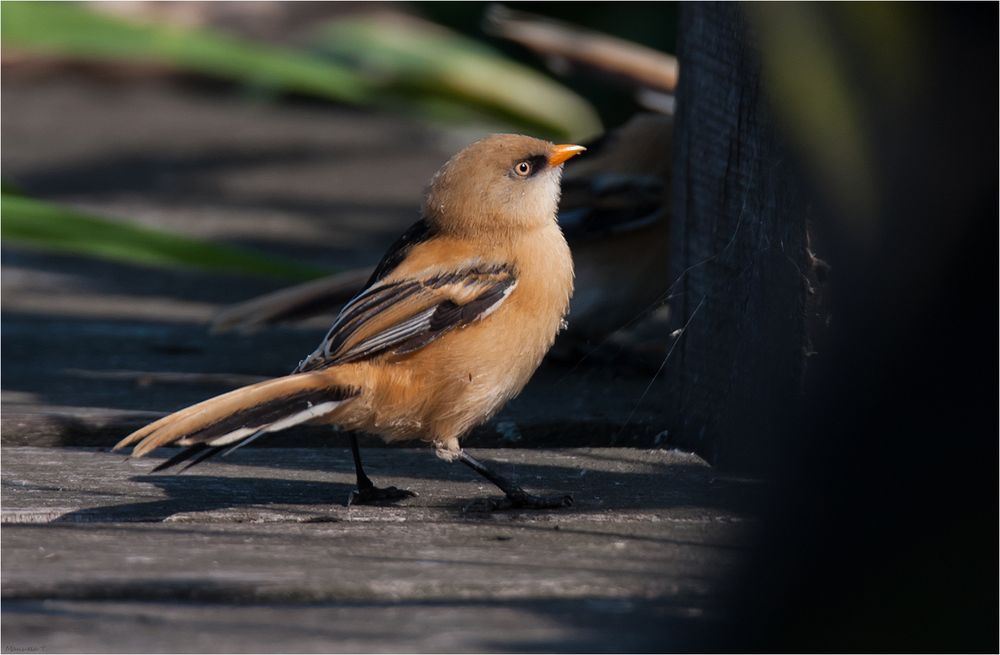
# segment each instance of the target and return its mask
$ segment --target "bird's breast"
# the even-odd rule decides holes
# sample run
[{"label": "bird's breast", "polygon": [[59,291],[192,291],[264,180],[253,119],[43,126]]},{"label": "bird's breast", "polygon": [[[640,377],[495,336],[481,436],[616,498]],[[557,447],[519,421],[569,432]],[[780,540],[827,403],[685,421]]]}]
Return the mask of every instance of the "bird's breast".
[{"label": "bird's breast", "polygon": [[563,324],[573,289],[573,267],[569,249],[557,226],[553,224],[550,229],[526,239],[509,256],[517,272],[517,284],[505,301],[490,315],[461,330],[452,344],[441,343],[454,353],[454,375],[467,389],[466,395],[480,398],[484,404],[500,403],[489,414],[519,392],[529,380],[552,345]]},{"label": "bird's breast", "polygon": [[[505,251],[498,251],[483,259],[511,263],[517,272],[516,285],[504,301],[493,311],[476,322],[454,330],[419,350],[381,364],[384,374],[374,388],[378,400],[372,403],[361,429],[369,429],[380,434],[418,437],[437,442],[457,439],[473,427],[489,418],[526,385],[553,343],[567,311],[573,286],[573,269],[569,249],[557,226]],[[409,427],[403,425],[402,418],[414,421]],[[401,375],[389,377],[390,370]]]}]

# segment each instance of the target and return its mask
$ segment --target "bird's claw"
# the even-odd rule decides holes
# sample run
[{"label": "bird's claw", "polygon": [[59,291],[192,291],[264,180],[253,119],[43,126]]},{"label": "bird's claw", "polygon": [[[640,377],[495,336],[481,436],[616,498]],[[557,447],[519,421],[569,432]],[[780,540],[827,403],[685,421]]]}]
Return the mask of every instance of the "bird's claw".
[{"label": "bird's claw", "polygon": [[408,498],[417,496],[416,493],[406,489],[401,489],[394,487],[380,488],[372,486],[352,491],[347,502],[347,506],[358,505],[381,504],[390,504]]}]

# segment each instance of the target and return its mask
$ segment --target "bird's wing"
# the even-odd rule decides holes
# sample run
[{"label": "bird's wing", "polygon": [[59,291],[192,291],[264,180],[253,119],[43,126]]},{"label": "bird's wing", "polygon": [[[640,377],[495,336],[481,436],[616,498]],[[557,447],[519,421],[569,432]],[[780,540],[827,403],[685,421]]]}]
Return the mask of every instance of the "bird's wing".
[{"label": "bird's wing", "polygon": [[464,326],[483,318],[496,309],[514,289],[517,283],[515,272],[510,265],[468,262],[451,270],[378,282],[367,289],[346,305],[317,350],[300,363],[296,372],[308,371],[343,363],[367,359],[387,353],[402,354],[414,351],[425,346],[453,329]]},{"label": "bird's wing", "polygon": [[412,225],[393,243],[380,261],[364,286],[365,290],[373,286],[392,272],[406,257],[414,247],[433,238],[436,232],[431,223],[425,219],[421,219]]}]

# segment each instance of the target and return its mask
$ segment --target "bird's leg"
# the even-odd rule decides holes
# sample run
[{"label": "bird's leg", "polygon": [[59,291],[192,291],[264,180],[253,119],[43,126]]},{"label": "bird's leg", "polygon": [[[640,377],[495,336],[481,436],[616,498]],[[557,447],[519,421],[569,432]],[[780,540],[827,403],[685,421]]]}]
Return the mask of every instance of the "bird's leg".
[{"label": "bird's leg", "polygon": [[524,491],[521,487],[504,477],[494,472],[462,450],[459,455],[458,459],[495,485],[504,492],[505,498],[501,500],[486,499],[484,503],[474,503],[469,509],[485,509],[489,511],[517,508],[542,509],[549,509],[567,507],[573,505],[573,497],[569,495],[545,496],[535,496]]},{"label": "bird's leg", "polygon": [[366,504],[375,504],[396,501],[415,496],[415,493],[405,489],[399,489],[395,487],[379,488],[369,479],[363,469],[357,437],[353,433],[349,436],[357,477],[357,489],[351,493],[347,502],[348,506]]}]

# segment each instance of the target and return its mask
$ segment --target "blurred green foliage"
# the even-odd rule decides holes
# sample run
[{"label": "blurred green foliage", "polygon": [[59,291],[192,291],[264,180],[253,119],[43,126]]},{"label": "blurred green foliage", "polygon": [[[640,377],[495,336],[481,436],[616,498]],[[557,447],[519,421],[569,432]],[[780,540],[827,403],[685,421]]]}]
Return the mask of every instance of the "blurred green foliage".
[{"label": "blurred green foliage", "polygon": [[[826,196],[833,199],[844,217],[850,217],[856,238],[868,240],[877,212],[877,190],[881,183],[878,179],[871,144],[866,136],[871,130],[866,118],[866,109],[852,71],[838,46],[838,38],[866,36],[874,31],[879,35],[875,42],[906,43],[905,6],[875,3],[824,7],[791,3],[778,7],[765,4],[750,6],[747,14],[758,35],[763,69],[768,81],[774,110],[815,171],[817,180]],[[899,78],[912,77],[913,56],[887,61],[876,56],[880,48],[870,48],[865,54],[866,67],[883,75],[881,89],[887,91],[900,82]],[[835,27],[839,17],[854,19],[846,25],[866,27],[851,31]]]},{"label": "blurred green foliage", "polygon": [[[535,58],[506,43],[490,48],[478,27],[487,4],[419,5],[429,15],[457,28],[459,33],[422,21],[356,19],[328,23],[317,29],[309,51],[269,45],[203,28],[136,22],[108,15],[79,2],[1,2],[0,7],[0,35],[5,51],[63,59],[106,62],[112,65],[151,65],[243,84],[257,90],[300,95],[454,122],[474,122],[487,129],[515,129],[558,140],[583,140],[599,134],[602,124],[592,104],[550,77]],[[83,214],[22,196],[6,182],[2,199],[2,236],[7,240],[74,253],[148,265],[190,266],[213,270],[305,280],[325,272],[233,248]],[[624,15],[635,15],[631,24],[658,34],[673,33],[670,25],[651,27],[648,10],[622,12],[609,3],[598,3],[600,8],[576,6],[566,17],[605,31]],[[589,94],[604,106],[627,106],[603,90]],[[545,9],[532,4],[531,10],[547,13]],[[512,51],[526,63],[516,63]],[[635,37],[628,29],[622,36]]]},{"label": "blurred green foliage", "polygon": [[[676,35],[678,19],[678,4],[674,2],[598,2],[518,2],[511,5],[512,9],[562,21],[638,43],[668,53],[676,53]],[[547,71],[546,63],[536,54],[519,45],[489,35],[483,28],[483,17],[490,2],[412,2],[409,6],[427,19],[448,27],[470,38],[490,45],[510,59],[540,71]],[[559,79],[567,87],[591,103],[598,112],[604,125],[613,126],[622,124],[641,109],[630,91],[617,91],[604,80],[585,75],[572,73]]]},{"label": "blurred green foliage", "polygon": [[183,237],[159,230],[101,218],[9,192],[5,189],[0,199],[0,235],[3,239],[65,252],[93,256],[140,265],[190,267],[221,272],[276,277],[294,280],[307,280],[330,272],[292,262],[288,262],[229,246]]},{"label": "blurred green foliage", "polygon": [[320,30],[314,41],[317,50],[359,70],[382,91],[387,102],[402,108],[420,102],[447,117],[475,116],[530,129],[537,134],[571,140],[585,140],[601,133],[601,124],[596,113],[586,102],[545,76],[510,60],[494,49],[450,31],[422,21],[394,18],[364,17],[334,21]]},{"label": "blurred green foliage", "polygon": [[316,41],[318,53],[281,48],[225,35],[209,29],[132,22],[93,11],[83,4],[70,2],[3,2],[0,6],[0,35],[6,48],[45,55],[130,64],[154,64],[247,84],[259,89],[305,95],[335,101],[386,108],[435,119],[470,121],[529,130],[541,136],[563,139],[584,139],[600,132],[600,121],[588,103],[556,82],[472,40],[422,23],[392,23],[370,19],[328,24]]},{"label": "blurred green foliage", "polygon": [[2,2],[0,6],[0,34],[4,47],[42,54],[133,63],[166,64],[180,69],[333,100],[356,103],[364,101],[369,95],[368,86],[353,72],[329,62],[320,61],[310,56],[192,28],[134,23],[99,14],[78,3],[66,2]]}]

